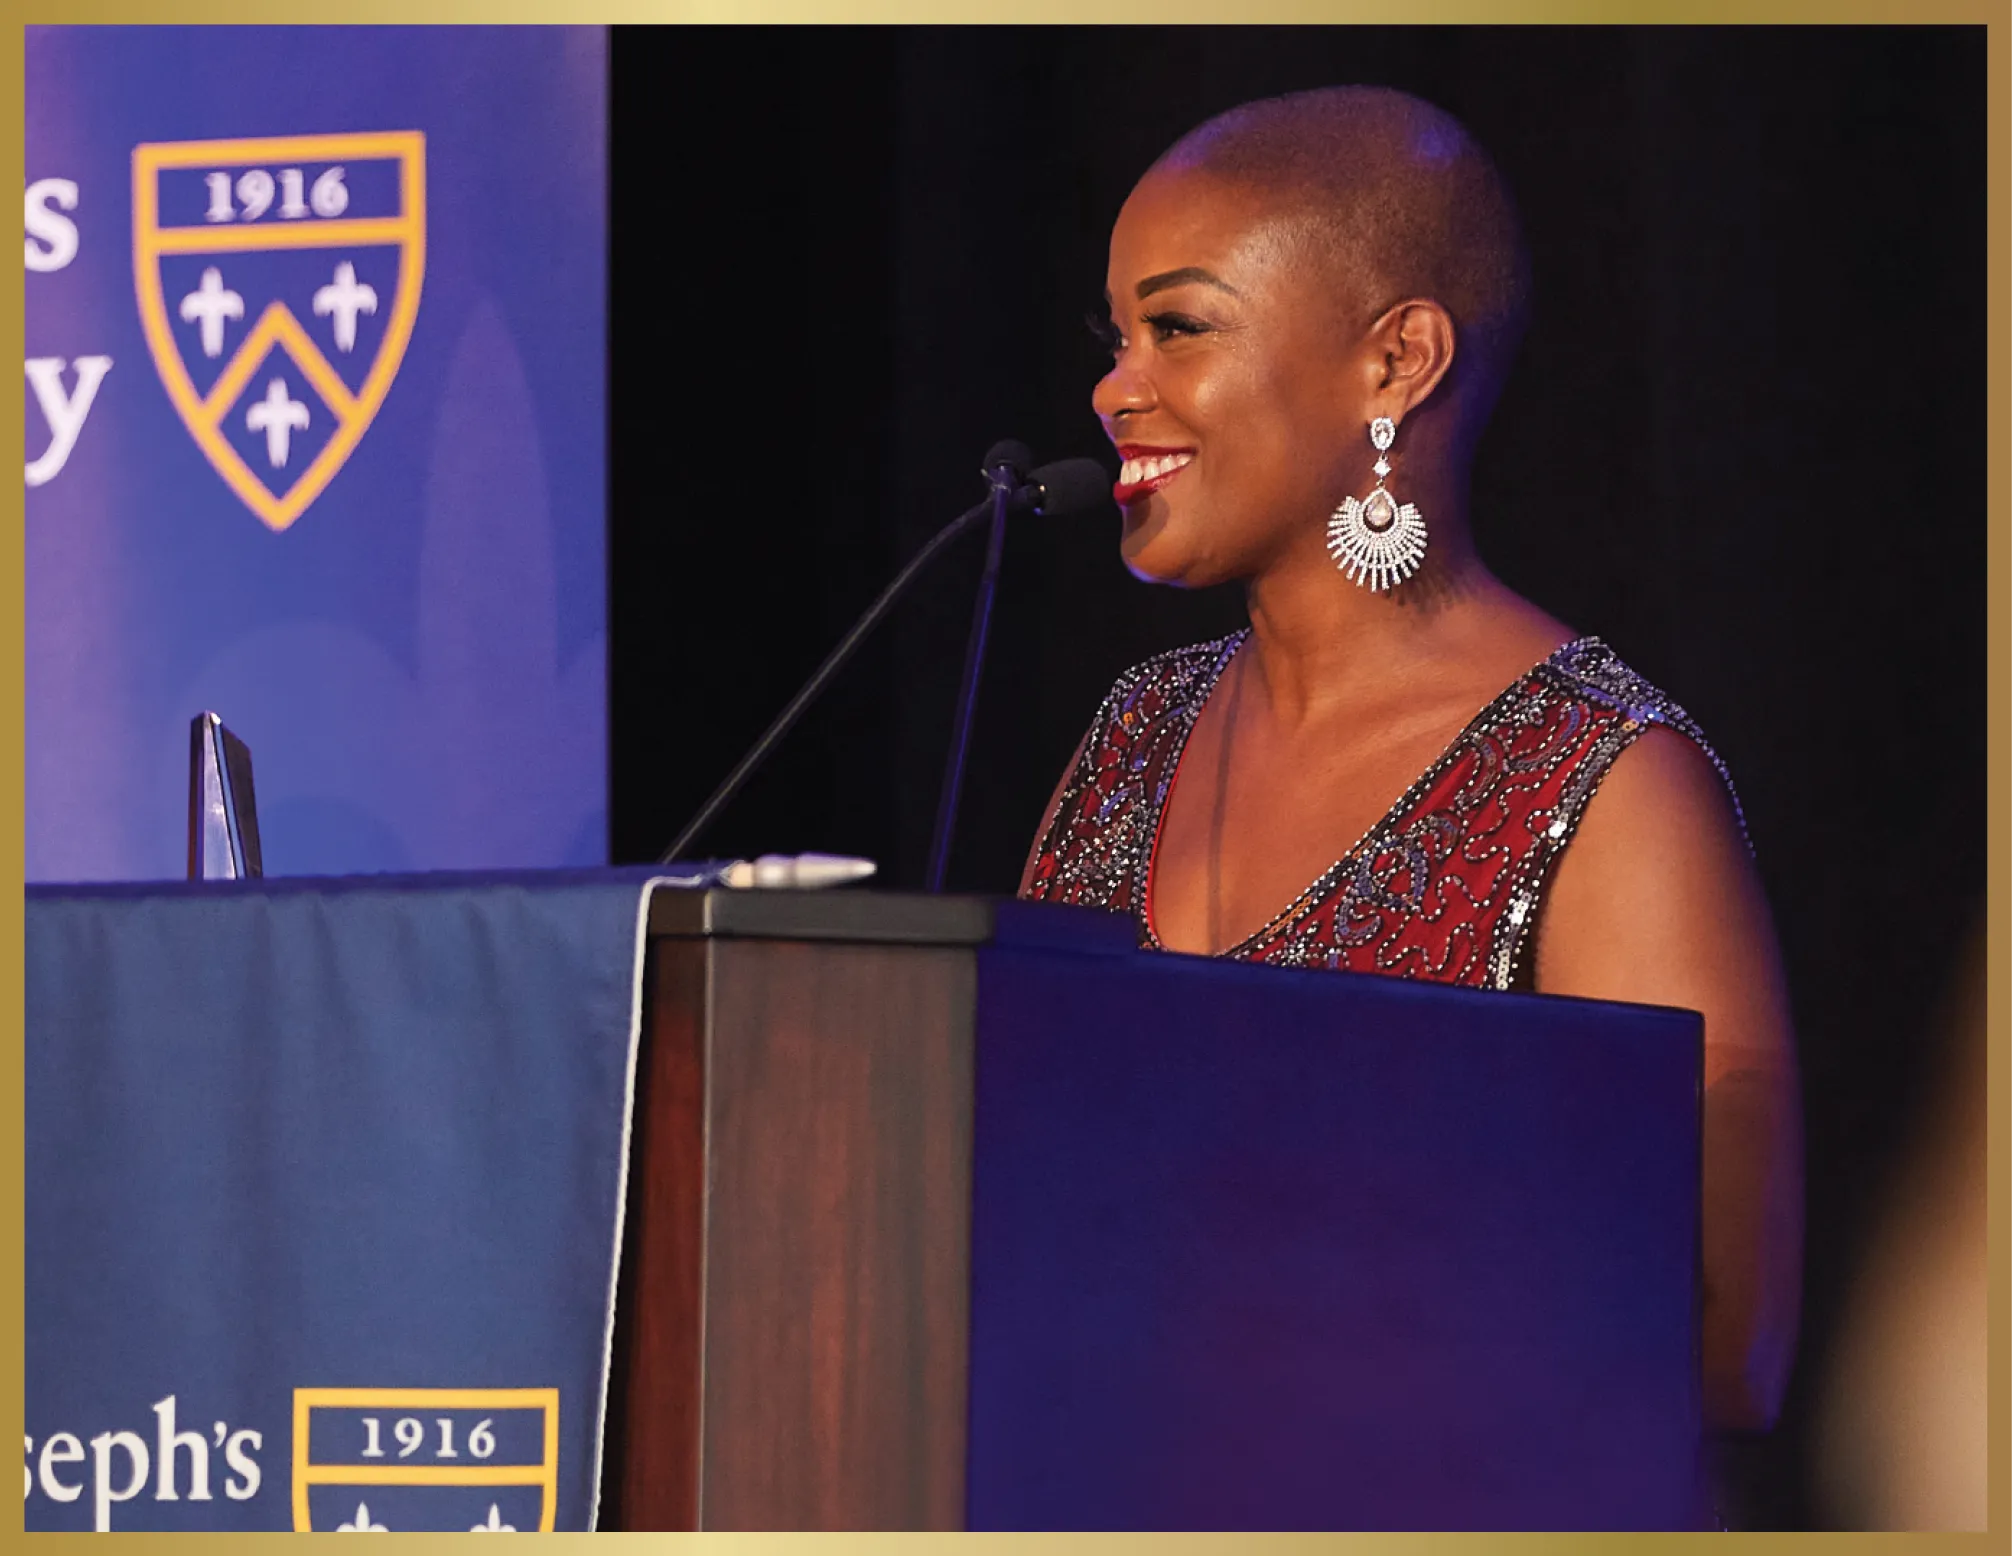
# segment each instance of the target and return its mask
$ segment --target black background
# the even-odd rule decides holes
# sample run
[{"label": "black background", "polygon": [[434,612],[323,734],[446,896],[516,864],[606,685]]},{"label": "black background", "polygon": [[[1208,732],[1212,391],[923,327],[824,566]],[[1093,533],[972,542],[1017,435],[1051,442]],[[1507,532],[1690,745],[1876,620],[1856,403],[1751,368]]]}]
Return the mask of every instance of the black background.
[{"label": "black background", "polygon": [[[1806,1093],[1809,1233],[1802,1351],[1788,1409],[1774,1436],[1728,1449],[1735,1519],[1762,1528],[1815,1522],[1807,1472],[1816,1385],[1877,1194],[1928,1073],[1934,1008],[1985,887],[1985,65],[1983,29],[1246,29],[618,30],[612,55],[611,850],[618,863],[653,858],[902,560],[979,493],[977,458],[996,437],[1021,436],[1043,457],[1105,452],[1087,397],[1105,359],[1082,323],[1101,295],[1108,227],[1133,180],[1181,132],[1232,103],[1301,87],[1366,80],[1413,90],[1459,115],[1496,157],[1522,204],[1539,286],[1534,326],[1478,461],[1473,509],[1479,545],[1498,574],[1581,631],[1597,632],[1699,718],[1738,780],[1791,974]],[[1009,892],[1059,769],[1113,677],[1147,654],[1241,624],[1241,596],[1148,588],[1123,573],[1112,510],[1079,521],[1024,523],[1011,533],[950,885]],[[925,582],[697,848],[713,855],[821,849],[874,856],[889,887],[921,883],[980,544],[973,539]]]}]

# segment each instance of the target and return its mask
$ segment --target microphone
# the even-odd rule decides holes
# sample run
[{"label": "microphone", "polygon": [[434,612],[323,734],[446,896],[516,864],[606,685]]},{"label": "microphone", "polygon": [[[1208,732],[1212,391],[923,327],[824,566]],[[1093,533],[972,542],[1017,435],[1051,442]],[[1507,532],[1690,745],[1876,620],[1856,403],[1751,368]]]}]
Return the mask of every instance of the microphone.
[{"label": "microphone", "polygon": [[1045,465],[1027,473],[1033,457],[1025,445],[1013,440],[1003,440],[988,451],[981,470],[995,490],[1011,482],[1013,510],[1059,517],[1084,510],[1108,498],[1111,476],[1096,459],[1085,458],[1066,459]]},{"label": "microphone", "polygon": [[1033,494],[1032,511],[1042,515],[1058,517],[1085,511],[1111,499],[1111,476],[1099,462],[1090,458],[1073,458],[1052,463],[1032,471],[1027,483]]},{"label": "microphone", "polygon": [[1006,439],[995,443],[987,452],[981,465],[981,471],[995,492],[1003,485],[1010,491],[1017,492],[1024,483],[1027,470],[1034,460],[1030,449],[1016,440]]},{"label": "microphone", "polygon": [[[954,519],[922,546],[860,617],[658,859],[662,864],[674,863],[733,798],[890,609],[934,558],[981,519],[991,514],[997,520],[1009,511],[1027,511],[1054,516],[1081,511],[1109,493],[1109,477],[1093,459],[1058,461],[1025,473],[1033,457],[1023,444],[1007,439],[988,450],[981,472],[989,485],[986,498]],[[975,666],[966,664],[970,692],[975,694]],[[996,575],[996,560],[988,551],[988,575]],[[975,640],[982,657],[983,632]],[[982,601],[989,616],[989,590]],[[968,739],[968,709],[962,715]],[[932,864],[933,879],[940,880],[940,871]]]}]

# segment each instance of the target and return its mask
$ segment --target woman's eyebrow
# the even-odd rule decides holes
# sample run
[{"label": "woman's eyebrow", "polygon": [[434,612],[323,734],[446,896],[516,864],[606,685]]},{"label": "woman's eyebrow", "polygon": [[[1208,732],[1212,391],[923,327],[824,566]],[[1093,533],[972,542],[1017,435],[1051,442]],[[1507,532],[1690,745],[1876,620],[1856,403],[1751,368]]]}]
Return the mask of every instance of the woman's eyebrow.
[{"label": "woman's eyebrow", "polygon": [[1153,293],[1183,284],[1203,284],[1240,298],[1242,294],[1207,269],[1195,266],[1188,266],[1156,274],[1143,279],[1137,285],[1136,296],[1142,300]]}]

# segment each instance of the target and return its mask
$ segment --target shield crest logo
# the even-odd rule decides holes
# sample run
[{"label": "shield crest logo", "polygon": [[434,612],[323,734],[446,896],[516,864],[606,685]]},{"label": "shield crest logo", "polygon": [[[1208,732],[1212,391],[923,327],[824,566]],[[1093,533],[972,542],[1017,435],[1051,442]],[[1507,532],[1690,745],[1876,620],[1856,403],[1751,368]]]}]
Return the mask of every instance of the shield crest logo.
[{"label": "shield crest logo", "polygon": [[420,131],[141,144],[133,152],[135,285],[144,333],[157,370],[184,425],[227,485],[274,531],[285,531],[326,488],[376,416],[402,361],[419,305],[425,261],[425,147]]},{"label": "shield crest logo", "polygon": [[294,1392],[292,1501],[295,1531],[372,1532],[420,1531],[553,1532],[557,1510],[559,1389],[475,1389],[298,1388]]}]

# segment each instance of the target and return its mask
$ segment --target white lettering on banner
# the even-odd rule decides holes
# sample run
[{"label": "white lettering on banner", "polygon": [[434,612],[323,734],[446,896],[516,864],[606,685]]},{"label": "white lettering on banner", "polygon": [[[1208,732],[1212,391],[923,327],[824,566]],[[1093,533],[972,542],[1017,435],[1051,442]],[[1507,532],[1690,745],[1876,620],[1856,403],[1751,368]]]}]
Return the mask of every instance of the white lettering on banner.
[{"label": "white lettering on banner", "polygon": [[28,270],[43,273],[58,271],[70,264],[78,252],[79,236],[77,224],[51,207],[60,207],[63,211],[75,210],[79,202],[79,187],[72,179],[44,178],[27,185],[25,196],[25,262]]},{"label": "white lettering on banner", "polygon": [[[231,1473],[224,1479],[224,1494],[234,1502],[256,1497],[263,1475],[255,1456],[263,1447],[263,1434],[251,1428],[232,1431],[225,1420],[214,1421],[209,1440],[200,1431],[178,1429],[176,1396],[171,1394],[153,1404],[156,1432],[152,1450],[143,1436],[128,1430],[108,1430],[89,1438],[94,1530],[109,1531],[113,1507],[142,1495],[153,1472],[153,1501],[212,1501],[209,1459],[212,1443],[221,1450]],[[24,1501],[39,1491],[54,1502],[77,1502],[84,1489],[83,1479],[62,1479],[59,1466],[82,1463],[87,1457],[84,1444],[74,1433],[59,1431],[45,1437],[38,1457],[34,1436],[24,1434]]]},{"label": "white lettering on banner", "polygon": [[[112,1505],[130,1500],[144,1488],[149,1468],[149,1452],[145,1441],[134,1433],[124,1430],[101,1433],[92,1438],[94,1531],[109,1532]],[[111,1461],[114,1448],[126,1452],[128,1473],[125,1486],[113,1490]]]},{"label": "white lettering on banner", "polygon": [[43,1490],[51,1499],[66,1503],[73,1502],[81,1495],[82,1482],[71,1483],[60,1480],[53,1471],[52,1464],[81,1462],[85,1456],[81,1441],[69,1432],[57,1432],[45,1440],[40,1461],[40,1477]]},{"label": "white lettering on banner", "polygon": [[174,1457],[185,1445],[190,1455],[191,1475],[190,1500],[210,1501],[209,1478],[209,1446],[200,1432],[176,1430],[175,1396],[169,1395],[152,1406],[157,1418],[158,1430],[156,1455],[158,1470],[156,1501],[178,1501]]},{"label": "white lettering on banner", "polygon": [[[61,357],[38,357],[25,360],[25,369],[51,438],[42,456],[26,463],[26,485],[31,488],[47,483],[64,468],[112,359],[101,354],[75,357],[73,364]],[[28,184],[25,194],[25,264],[30,272],[48,273],[62,270],[75,259],[79,246],[78,225],[60,212],[77,209],[80,198],[79,187],[73,180],[45,177]],[[75,391],[65,391],[62,374],[73,365],[77,374]]]},{"label": "white lettering on banner", "polygon": [[[112,365],[112,357],[98,355],[77,357],[72,365],[59,357],[25,359],[25,371],[52,438],[43,454],[25,466],[26,484],[31,488],[45,484],[61,471],[73,450],[100,386]],[[62,377],[67,365],[76,368],[75,391],[65,391]]]},{"label": "white lettering on banner", "polygon": [[258,1430],[242,1429],[229,1435],[225,1444],[226,1460],[235,1474],[226,1480],[225,1493],[231,1500],[249,1500],[257,1494],[261,1483],[262,1473],[259,1465],[250,1455],[262,1448],[263,1436]]},{"label": "white lettering on banner", "polygon": [[[400,1446],[397,1457],[408,1458],[421,1447],[426,1432],[419,1418],[407,1416],[396,1420],[393,1432]],[[466,1446],[476,1459],[488,1459],[495,1451],[496,1444],[492,1426],[493,1418],[484,1418],[476,1423],[468,1435]],[[385,1456],[381,1441],[381,1417],[365,1416],[361,1421],[365,1434],[365,1445],[361,1452],[362,1458],[381,1458]],[[435,1459],[451,1459],[460,1457],[454,1446],[454,1423],[450,1417],[437,1417],[439,1445],[434,1454]]]},{"label": "white lettering on banner", "polygon": [[[558,1389],[347,1389],[295,1388],[292,1477],[281,1476],[279,1496],[291,1495],[294,1527],[303,1531],[341,1519],[353,1531],[374,1530],[415,1515],[428,1527],[494,1532],[555,1528],[559,1490]],[[24,1434],[24,1500],[29,1524],[56,1522],[58,1514],[32,1506],[38,1493],[54,1504],[77,1504],[89,1490],[90,1526],[99,1532],[169,1523],[203,1528],[231,1522],[235,1512],[216,1508],[149,1515],[148,1503],[213,1503],[217,1479],[230,1502],[253,1502],[263,1488],[264,1432],[204,1417],[171,1393],[151,1403],[152,1422],[132,1429]],[[369,1513],[367,1499],[385,1484],[462,1493],[442,1504],[447,1514],[413,1515],[408,1505],[393,1520]],[[498,1420],[510,1422],[514,1440],[498,1443]],[[310,1494],[320,1495],[322,1524],[313,1523]],[[341,1412],[316,1425],[315,1411]],[[508,1488],[508,1517],[497,1488]],[[81,1507],[67,1517],[83,1521]]]},{"label": "white lettering on banner", "polygon": [[[234,189],[242,211],[232,206],[233,185],[229,174],[218,170],[204,176],[210,199],[205,219],[213,223],[259,220],[271,209],[275,186],[273,175],[266,169],[253,167],[239,176]],[[303,202],[304,174],[301,168],[282,168],[277,182],[282,198],[278,213],[282,219],[297,220],[313,215],[326,219],[342,215],[347,210],[349,198],[343,165],[330,166],[316,177],[307,201]]]}]

